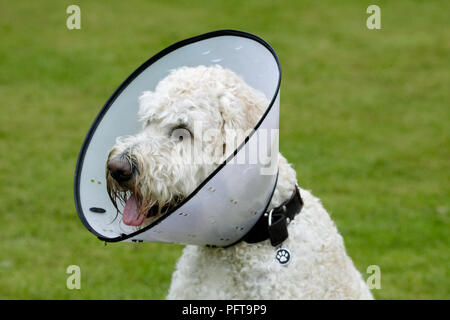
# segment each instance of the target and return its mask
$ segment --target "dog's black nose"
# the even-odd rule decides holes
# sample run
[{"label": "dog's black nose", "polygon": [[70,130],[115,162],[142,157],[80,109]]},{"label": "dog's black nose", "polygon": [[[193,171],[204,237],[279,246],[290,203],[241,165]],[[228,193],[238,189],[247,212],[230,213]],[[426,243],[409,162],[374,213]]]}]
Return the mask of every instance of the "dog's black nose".
[{"label": "dog's black nose", "polygon": [[124,158],[111,158],[113,159],[109,159],[107,163],[107,167],[111,175],[117,182],[122,183],[127,181],[131,179],[133,174],[133,167],[131,162]]}]

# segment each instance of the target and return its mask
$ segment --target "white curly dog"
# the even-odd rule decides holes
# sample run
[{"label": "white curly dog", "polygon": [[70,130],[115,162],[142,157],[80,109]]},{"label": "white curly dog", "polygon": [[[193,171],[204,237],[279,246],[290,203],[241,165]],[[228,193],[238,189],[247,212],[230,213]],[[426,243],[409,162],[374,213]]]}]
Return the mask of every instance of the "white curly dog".
[{"label": "white curly dog", "polygon": [[[182,67],[174,70],[158,84],[155,90],[144,92],[140,98],[139,118],[143,125],[142,131],[134,136],[120,137],[111,151],[107,163],[107,185],[112,200],[126,203],[121,218],[125,224],[139,228],[152,222],[189,194],[234,150],[235,146],[227,144],[229,132],[241,132],[238,139],[244,139],[246,131],[253,128],[268,104],[267,98],[260,92],[252,88],[233,72],[218,66]],[[167,299],[373,299],[369,289],[346,252],[343,239],[318,198],[314,197],[308,190],[299,189],[305,205],[303,209],[288,226],[289,236],[282,246],[290,249],[292,258],[287,266],[280,265],[274,258],[275,250],[268,240],[253,244],[242,242],[227,248],[213,248],[190,245],[186,246],[173,274]],[[295,172],[283,156],[279,154],[279,172],[277,184],[268,209],[278,206],[291,196],[297,181]],[[202,145],[198,154],[204,160],[191,162],[187,160],[188,149],[197,139]],[[205,128],[216,128],[215,135],[197,135],[194,128],[199,122]]]}]

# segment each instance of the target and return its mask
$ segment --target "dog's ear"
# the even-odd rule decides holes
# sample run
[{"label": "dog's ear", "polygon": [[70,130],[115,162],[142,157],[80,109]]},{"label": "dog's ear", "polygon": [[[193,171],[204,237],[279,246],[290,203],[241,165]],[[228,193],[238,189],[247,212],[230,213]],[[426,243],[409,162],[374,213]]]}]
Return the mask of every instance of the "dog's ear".
[{"label": "dog's ear", "polygon": [[253,129],[262,115],[264,110],[268,107],[268,101],[264,94],[252,88],[245,84],[241,84],[231,90],[224,90],[219,98],[219,109],[224,122],[224,127],[227,129],[242,130],[248,130]]},{"label": "dog's ear", "polygon": [[244,112],[247,124],[249,129],[253,129],[262,116],[264,111],[268,106],[268,102],[264,94],[251,88],[243,92],[237,92],[239,98],[243,100],[245,105]]},{"label": "dog's ear", "polygon": [[222,131],[222,135],[224,140],[223,149],[224,156],[235,150],[236,148],[245,138],[255,126],[265,110],[268,106],[268,102],[265,95],[244,83],[241,83],[231,89],[224,90],[219,97],[219,110],[223,120]]},{"label": "dog's ear", "polygon": [[150,91],[144,91],[142,95],[139,98],[139,109],[138,113],[139,121],[140,121],[145,124],[145,122],[150,120],[151,122],[152,109],[154,109],[155,105],[155,96],[154,92]]}]

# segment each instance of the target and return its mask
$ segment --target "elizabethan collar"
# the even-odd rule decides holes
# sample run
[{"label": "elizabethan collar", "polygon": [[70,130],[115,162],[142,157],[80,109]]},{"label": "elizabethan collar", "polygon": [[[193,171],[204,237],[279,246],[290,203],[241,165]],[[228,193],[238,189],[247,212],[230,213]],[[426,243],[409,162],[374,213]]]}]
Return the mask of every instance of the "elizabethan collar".
[{"label": "elizabethan collar", "polygon": [[[278,149],[278,134],[274,140],[270,132],[277,131],[279,123],[279,92],[281,73],[278,59],[273,49],[263,40],[249,33],[231,30],[222,30],[205,34],[181,41],[161,51],[142,65],[125,80],[108,100],[96,118],[89,131],[80,152],[76,168],[74,188],[76,208],[80,219],[87,229],[100,239],[107,242],[128,241],[146,241],[218,246],[228,246],[243,239],[267,209],[275,188],[277,177],[277,170],[267,170],[267,164],[261,162],[240,164],[235,161],[239,156],[248,155],[257,151],[250,147],[264,129],[271,138],[264,140],[277,169]],[[264,93],[269,102],[264,113],[253,130],[229,158],[214,170],[195,190],[173,209],[149,225],[138,230],[122,223],[120,218],[116,218],[117,212],[107,193],[105,173],[105,165],[109,151],[114,145],[117,137],[125,135],[133,135],[139,132],[140,128],[138,121],[138,97],[145,91],[154,90],[159,81],[166,77],[171,70],[184,66],[215,65],[218,64],[237,73],[252,87]]]}]

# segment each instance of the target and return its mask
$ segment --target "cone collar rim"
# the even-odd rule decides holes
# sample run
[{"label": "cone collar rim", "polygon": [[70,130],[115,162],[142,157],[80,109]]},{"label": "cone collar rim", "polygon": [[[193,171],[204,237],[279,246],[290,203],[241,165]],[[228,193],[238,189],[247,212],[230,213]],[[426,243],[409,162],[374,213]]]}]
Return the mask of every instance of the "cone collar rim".
[{"label": "cone collar rim", "polygon": [[[223,29],[210,32],[182,40],[171,45],[162,50],[153,56],[141,65],[126,78],[114,92],[107,101],[97,115],[88,132],[83,142],[76,164],[74,184],[74,197],[76,210],[79,218],[85,227],[101,241],[110,242],[120,242],[134,237],[137,235],[147,231],[163,221],[197,194],[226,164],[233,159],[238,152],[244,147],[251,137],[258,129],[272,108],[279,92],[281,81],[281,66],[277,55],[274,50],[266,41],[255,35],[244,31],[229,29]],[[250,39],[255,41],[264,46],[272,55],[278,67],[278,76],[276,88],[268,106],[261,118],[250,133],[232,154],[222,163],[192,192],[169,212],[147,226],[134,232],[127,234],[124,233],[119,236],[112,238],[105,237],[95,230],[88,222],[84,214],[81,203],[80,194],[80,186],[81,172],[86,152],[89,146],[91,140],[98,126],[109,109],[116,99],[129,84],[139,75],[151,65],[168,54],[182,47],[193,43],[212,38],[223,36],[236,36]]]}]

